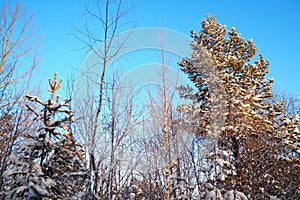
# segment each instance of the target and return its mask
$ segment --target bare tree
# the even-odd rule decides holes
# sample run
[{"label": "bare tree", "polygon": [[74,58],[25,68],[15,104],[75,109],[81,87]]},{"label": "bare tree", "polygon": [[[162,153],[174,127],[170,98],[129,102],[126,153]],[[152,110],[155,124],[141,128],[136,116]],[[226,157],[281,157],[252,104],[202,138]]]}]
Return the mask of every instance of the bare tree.
[{"label": "bare tree", "polygon": [[[102,112],[107,108],[111,109],[110,122],[109,126],[110,130],[110,146],[106,148],[110,150],[110,160],[109,169],[115,164],[115,145],[119,142],[116,138],[119,136],[115,129],[116,125],[115,116],[116,116],[114,96],[111,96],[110,103],[105,105],[104,99],[110,97],[105,97],[105,86],[111,86],[113,92],[110,94],[114,95],[115,85],[115,83],[109,83],[105,80],[107,71],[111,61],[113,60],[121,49],[125,41],[120,41],[116,48],[114,39],[120,28],[124,25],[121,21],[129,11],[133,8],[133,4],[119,0],[115,1],[111,0],[92,0],[83,2],[85,25],[82,29],[77,28],[75,36],[78,39],[83,42],[85,48],[95,56],[96,62],[96,66],[91,66],[88,70],[79,72],[82,77],[86,80],[85,85],[86,89],[89,91],[84,98],[79,101],[77,105],[85,105],[83,106],[79,106],[78,114],[82,116],[83,123],[79,131],[87,144],[87,148],[90,172],[93,179],[91,182],[91,189],[93,194],[98,194],[100,187],[99,182],[100,180],[99,173],[102,173],[99,168],[102,164],[104,153],[96,150],[99,149],[103,149],[96,143],[102,139],[100,139],[101,135],[107,134],[104,130],[105,126],[102,120],[108,117]],[[97,84],[96,90],[90,88],[92,82]],[[110,194],[112,195],[112,183],[110,183],[109,188]],[[109,197],[111,200],[112,196]]]},{"label": "bare tree", "polygon": [[287,116],[298,114],[299,116],[300,112],[300,102],[298,97],[292,94],[289,94],[282,90],[278,89],[273,89],[272,93],[272,97],[270,97],[270,101],[273,103],[275,103],[283,101],[284,103],[284,115]]},{"label": "bare tree", "polygon": [[21,9],[19,2],[15,3],[8,1],[1,5],[0,16],[0,55],[0,107],[0,150],[0,189],[2,190],[3,185],[2,174],[7,168],[7,160],[12,150],[13,146],[17,141],[18,136],[30,128],[30,122],[27,117],[29,117],[24,109],[24,102],[23,95],[30,90],[30,82],[32,74],[37,65],[37,55],[36,51],[39,40],[37,36],[33,34],[34,32],[31,26],[32,15],[28,15],[25,11]]},{"label": "bare tree", "polygon": [[147,112],[144,113],[143,130],[143,137],[139,148],[143,157],[140,161],[140,166],[136,168],[137,174],[139,188],[143,188],[143,192],[146,198],[156,199],[160,198],[165,199],[171,199],[190,198],[193,190],[191,186],[192,173],[191,172],[188,147],[191,146],[191,139],[181,127],[181,117],[176,107],[176,95],[179,77],[173,74],[170,65],[174,59],[171,54],[165,51],[164,46],[163,36],[160,34],[161,44],[160,58],[161,62],[159,70],[156,75],[161,80],[159,85],[155,87],[151,86],[148,90],[148,97]]}]

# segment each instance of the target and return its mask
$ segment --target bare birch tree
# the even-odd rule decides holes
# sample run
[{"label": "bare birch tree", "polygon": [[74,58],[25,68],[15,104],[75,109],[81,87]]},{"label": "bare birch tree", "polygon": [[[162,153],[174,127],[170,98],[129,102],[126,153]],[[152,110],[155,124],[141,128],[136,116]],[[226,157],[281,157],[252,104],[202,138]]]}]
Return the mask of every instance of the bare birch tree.
[{"label": "bare birch tree", "polygon": [[[177,87],[179,83],[179,74],[175,75],[169,71],[172,71],[170,64],[175,59],[164,48],[163,36],[160,35],[161,48],[160,57],[160,66],[154,69],[160,69],[154,72],[154,76],[159,76],[157,86],[149,86],[148,93],[148,97],[147,112],[145,112],[143,124],[143,138],[140,147],[143,157],[140,161],[141,165],[136,168],[138,178],[140,177],[136,183],[143,191],[144,197],[152,199],[171,199],[190,198],[194,187],[190,187],[191,177],[187,174],[193,174],[188,172],[190,168],[187,158],[189,154],[188,147],[191,141],[187,134],[181,128],[181,117],[176,108],[177,99],[176,98]],[[184,174],[189,176],[184,177]]]}]

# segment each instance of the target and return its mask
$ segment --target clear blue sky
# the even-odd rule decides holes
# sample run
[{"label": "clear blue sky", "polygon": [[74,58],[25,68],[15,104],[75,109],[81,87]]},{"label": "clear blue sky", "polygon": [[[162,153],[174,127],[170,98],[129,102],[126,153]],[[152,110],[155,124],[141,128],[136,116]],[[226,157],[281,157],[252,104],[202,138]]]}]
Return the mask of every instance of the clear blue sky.
[{"label": "clear blue sky", "polygon": [[[270,67],[269,76],[275,78],[275,87],[285,90],[290,93],[300,96],[300,86],[299,82],[300,68],[299,64],[300,52],[300,1],[296,0],[253,0],[249,1],[231,0],[180,0],[176,1],[172,0],[138,0],[138,4],[127,17],[124,21],[133,21],[137,24],[136,27],[151,27],[155,26],[173,29],[188,35],[190,28],[197,31],[201,29],[200,21],[208,14],[214,14],[220,22],[230,27],[235,26],[240,33],[246,38],[253,38],[259,50],[271,63]],[[83,51],[74,51],[83,45],[70,34],[74,33],[74,27],[81,23],[82,8],[78,0],[21,0],[21,4],[25,7],[27,11],[34,14],[34,23],[37,31],[43,35],[42,46],[41,44],[42,62],[39,67],[39,74],[45,80],[56,71],[64,78],[68,78],[73,68],[78,68],[85,55]]]}]

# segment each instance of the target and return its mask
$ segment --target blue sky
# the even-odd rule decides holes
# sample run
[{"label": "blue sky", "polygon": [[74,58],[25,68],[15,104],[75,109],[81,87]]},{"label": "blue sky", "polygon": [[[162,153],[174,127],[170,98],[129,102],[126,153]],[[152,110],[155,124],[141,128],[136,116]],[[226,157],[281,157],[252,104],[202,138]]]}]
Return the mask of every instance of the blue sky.
[{"label": "blue sky", "polygon": [[[200,21],[208,14],[214,14],[220,22],[230,27],[235,26],[240,33],[246,38],[253,38],[259,50],[271,63],[269,72],[269,76],[275,78],[275,87],[279,88],[295,95],[300,96],[300,88],[298,83],[300,72],[299,66],[300,50],[300,11],[300,1],[296,0],[253,0],[249,1],[229,0],[187,0],[183,1],[165,0],[138,0],[137,5],[124,20],[134,22],[138,28],[147,27],[162,27],[172,29],[188,35],[191,29],[196,31],[200,30],[201,26]],[[29,13],[33,13],[35,17],[33,21],[37,32],[43,35],[40,51],[42,56],[42,61],[39,67],[39,77],[45,80],[56,71],[64,78],[68,78],[72,70],[79,67],[87,52],[75,50],[83,45],[71,35],[75,33],[74,28],[82,23],[82,7],[78,0],[21,0],[21,3]],[[1,4],[5,0],[1,0]]]}]

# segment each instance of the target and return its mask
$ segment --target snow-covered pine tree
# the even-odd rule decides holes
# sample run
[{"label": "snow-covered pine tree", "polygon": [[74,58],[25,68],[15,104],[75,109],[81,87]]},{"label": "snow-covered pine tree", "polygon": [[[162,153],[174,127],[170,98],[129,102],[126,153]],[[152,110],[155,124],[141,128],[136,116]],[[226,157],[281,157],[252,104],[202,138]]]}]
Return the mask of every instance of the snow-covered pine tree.
[{"label": "snow-covered pine tree", "polygon": [[34,122],[38,131],[23,135],[22,141],[17,144],[14,152],[10,155],[8,168],[4,173],[3,177],[5,181],[5,199],[82,199],[84,195],[84,186],[86,178],[86,173],[84,161],[84,151],[82,145],[76,142],[70,127],[73,121],[72,116],[73,111],[69,109],[69,99],[59,101],[59,95],[55,96],[55,93],[60,87],[62,80],[58,81],[56,72],[52,81],[49,77],[50,93],[51,97],[44,102],[35,96],[27,95],[25,96],[28,100],[38,104],[41,109],[38,111],[31,105],[27,104],[27,108],[35,114]]},{"label": "snow-covered pine tree", "polygon": [[[217,139],[217,145],[220,150],[229,150],[229,156],[227,161],[234,166],[237,174],[218,186],[224,191],[239,191],[247,194],[250,199],[267,199],[276,196],[287,200],[296,193],[296,188],[299,188],[299,134],[296,117],[283,116],[283,109],[280,103],[276,104],[270,104],[272,79],[265,79],[268,72],[269,63],[262,55],[256,56],[257,49],[252,40],[246,40],[234,28],[227,30],[226,26],[221,24],[213,16],[209,16],[202,21],[202,28],[198,34],[191,30],[192,40],[191,46],[193,50],[190,58],[183,59],[179,64],[183,72],[187,74],[197,89],[196,91],[190,88],[181,87],[183,96],[195,100],[193,105],[183,105],[180,109],[186,114],[188,123],[198,135],[209,135],[210,127],[213,123],[212,115],[216,114],[212,104],[216,97],[212,96],[213,92],[209,90],[207,76],[203,75],[202,70],[209,67],[205,61],[197,58],[200,54],[204,54],[213,61],[215,68],[223,86],[225,97],[221,96],[218,98],[224,98],[226,108],[221,126],[220,134]],[[291,184],[286,177],[292,179]],[[289,193],[292,187],[294,192]]]}]

